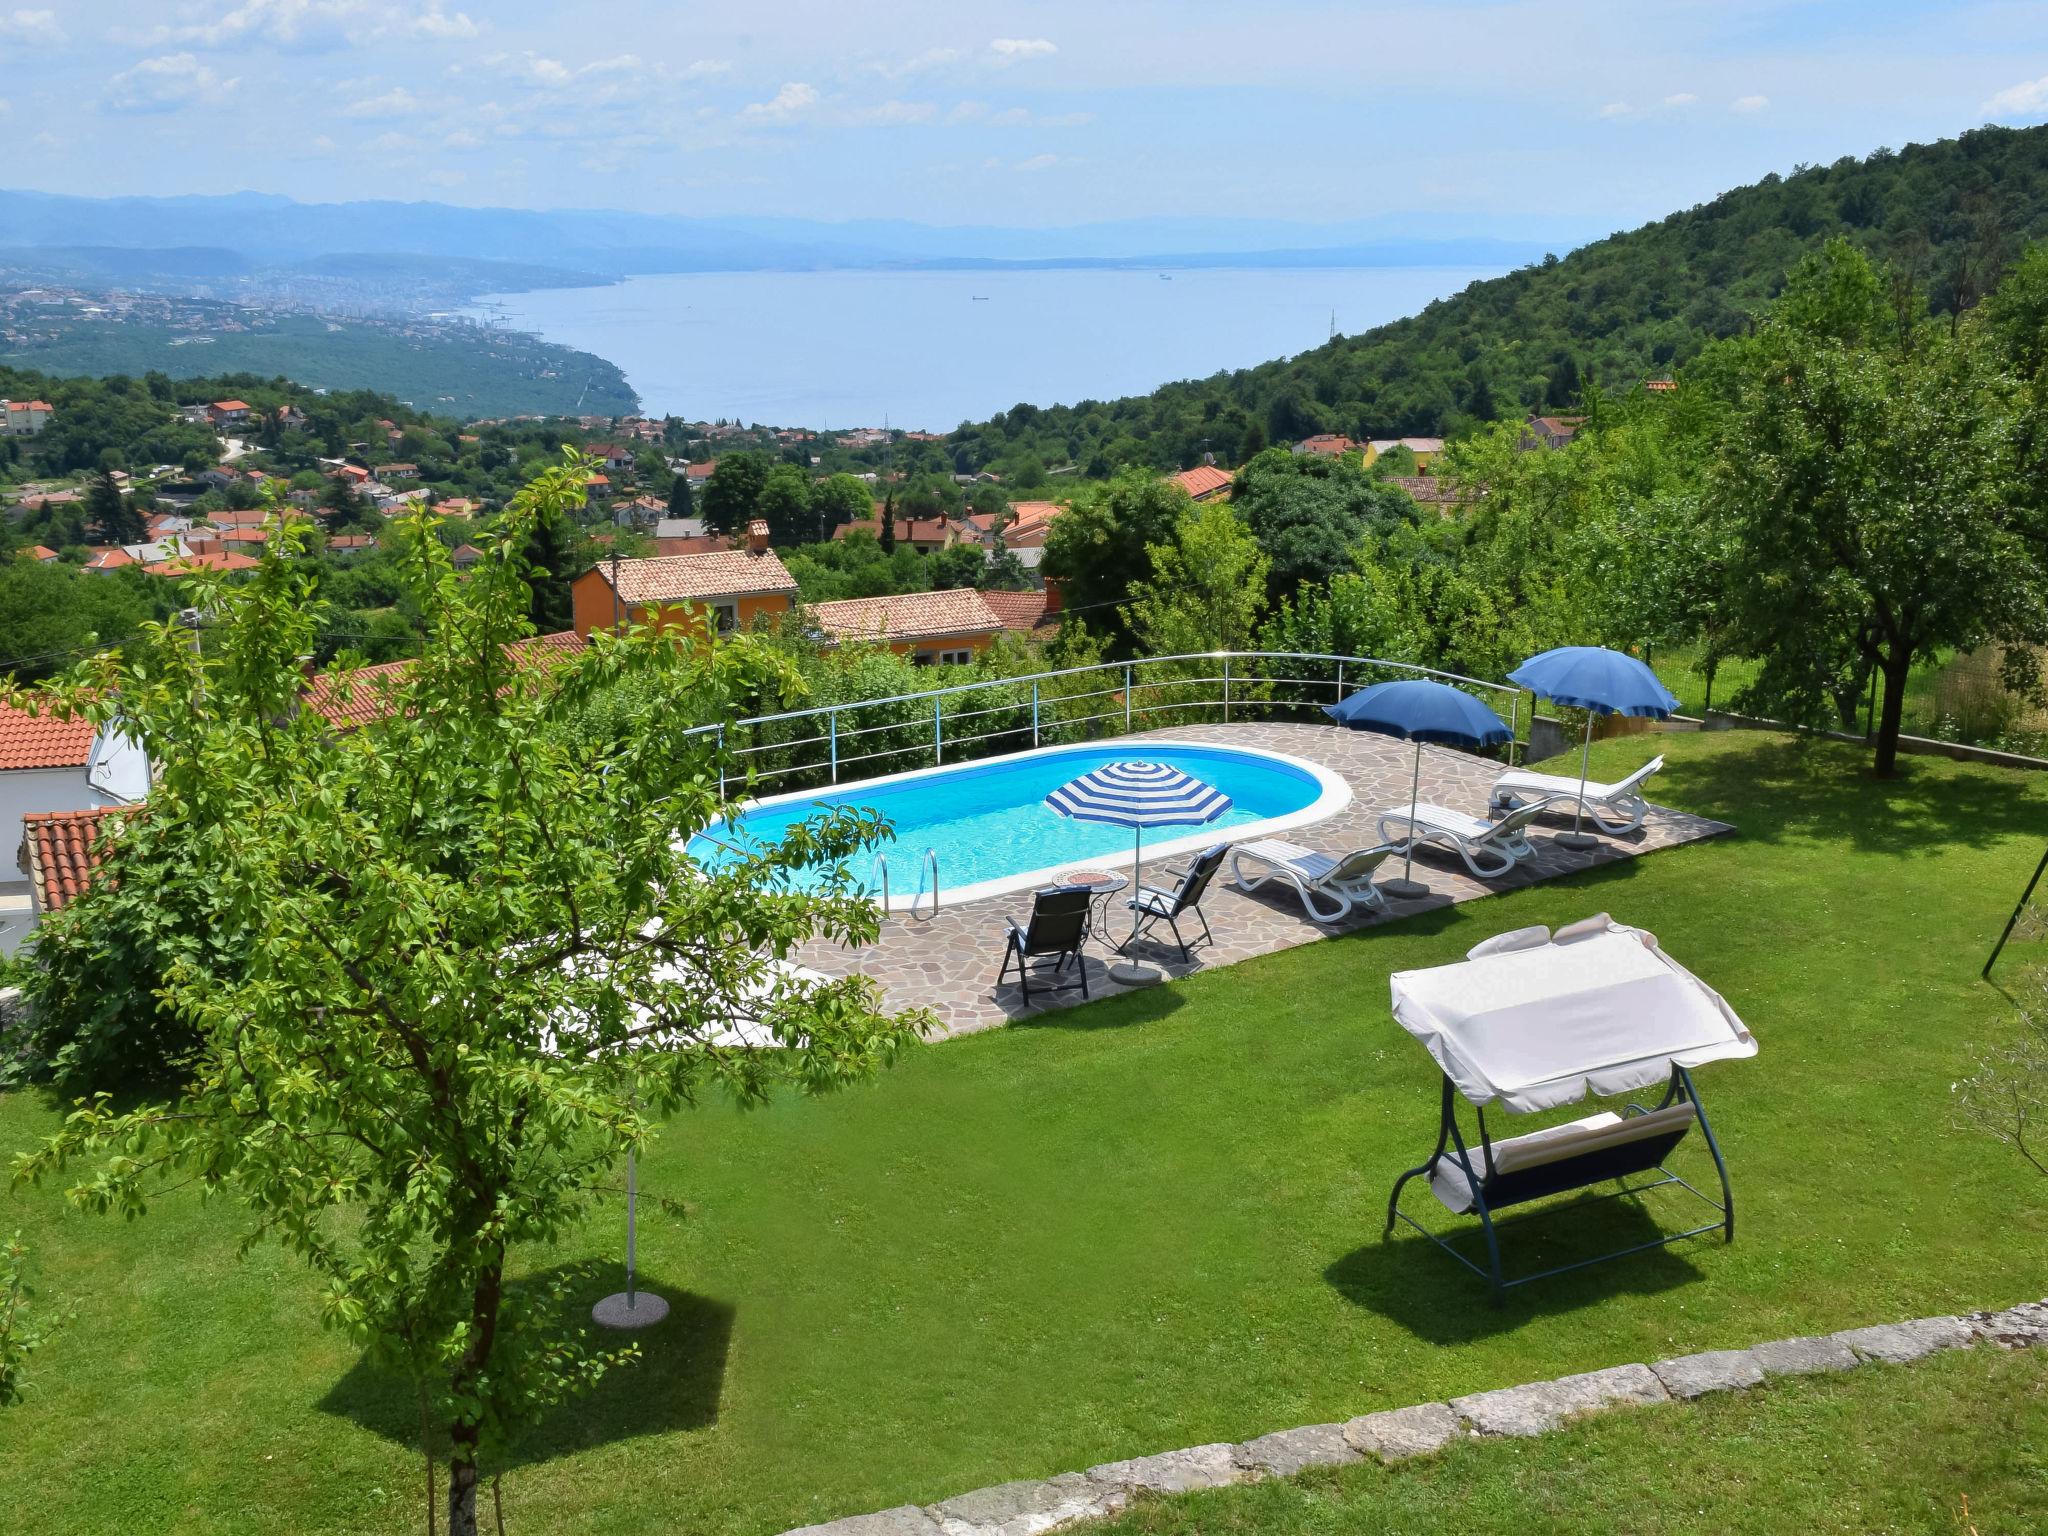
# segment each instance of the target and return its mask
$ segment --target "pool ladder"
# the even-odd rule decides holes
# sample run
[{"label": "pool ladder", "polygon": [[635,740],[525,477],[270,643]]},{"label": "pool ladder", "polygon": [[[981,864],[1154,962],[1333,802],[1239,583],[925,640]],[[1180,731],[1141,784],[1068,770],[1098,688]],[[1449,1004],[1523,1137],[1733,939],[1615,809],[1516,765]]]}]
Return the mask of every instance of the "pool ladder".
[{"label": "pool ladder", "polygon": [[[938,859],[935,848],[927,846],[920,868],[920,884],[907,913],[912,920],[928,920],[937,915],[940,908]],[[890,884],[886,851],[876,850],[871,866],[871,885],[879,875],[882,914],[885,920],[890,912]],[[930,883],[931,911],[921,914],[919,909],[926,893],[926,879]]]}]

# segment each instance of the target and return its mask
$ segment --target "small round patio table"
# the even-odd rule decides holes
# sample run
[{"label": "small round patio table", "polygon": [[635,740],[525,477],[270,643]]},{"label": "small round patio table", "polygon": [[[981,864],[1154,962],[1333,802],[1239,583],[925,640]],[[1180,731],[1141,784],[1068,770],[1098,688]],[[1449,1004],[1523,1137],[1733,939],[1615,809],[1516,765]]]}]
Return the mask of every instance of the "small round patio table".
[{"label": "small round patio table", "polygon": [[1114,945],[1105,937],[1109,920],[1108,901],[1129,886],[1128,878],[1113,871],[1085,868],[1062,872],[1057,878],[1059,884],[1084,888],[1093,893],[1093,908],[1090,919],[1089,937],[1099,940],[1107,952],[1116,953]]}]

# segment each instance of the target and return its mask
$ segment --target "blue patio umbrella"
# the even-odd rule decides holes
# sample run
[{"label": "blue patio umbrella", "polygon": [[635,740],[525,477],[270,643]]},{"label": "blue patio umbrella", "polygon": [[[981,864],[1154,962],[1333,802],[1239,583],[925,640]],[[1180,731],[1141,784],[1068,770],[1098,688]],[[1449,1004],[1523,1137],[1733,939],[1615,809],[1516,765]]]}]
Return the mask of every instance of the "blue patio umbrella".
[{"label": "blue patio umbrella", "polygon": [[1582,777],[1572,832],[1557,839],[1564,846],[1582,849],[1595,846],[1595,839],[1580,830],[1588,768],[1593,714],[1609,714],[1662,719],[1677,711],[1680,703],[1644,662],[1626,654],[1602,647],[1574,646],[1551,649],[1529,659],[1508,675],[1512,682],[1554,702],[1589,712],[1582,749]]},{"label": "blue patio umbrella", "polygon": [[[1133,895],[1141,889],[1142,834],[1146,827],[1211,823],[1231,808],[1231,797],[1169,764],[1142,760],[1124,760],[1107,764],[1054,789],[1045,801],[1057,814],[1074,819],[1134,829]],[[1139,967],[1120,966],[1110,974],[1128,985],[1159,980],[1158,974]]]},{"label": "blue patio umbrella", "polygon": [[1416,742],[1411,792],[1411,822],[1403,878],[1383,885],[1388,894],[1407,899],[1427,894],[1428,887],[1412,878],[1412,859],[1414,842],[1412,817],[1419,799],[1420,748],[1423,742],[1470,747],[1496,746],[1513,740],[1512,730],[1493,710],[1468,693],[1444,683],[1418,677],[1374,684],[1324,709],[1330,717],[1352,728],[1373,731]]}]

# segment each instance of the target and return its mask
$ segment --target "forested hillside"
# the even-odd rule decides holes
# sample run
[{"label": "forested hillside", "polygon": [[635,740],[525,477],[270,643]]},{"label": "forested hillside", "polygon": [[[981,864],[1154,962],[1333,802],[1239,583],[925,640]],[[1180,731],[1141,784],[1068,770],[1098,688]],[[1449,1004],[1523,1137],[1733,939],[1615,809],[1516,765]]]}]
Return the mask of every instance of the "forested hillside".
[{"label": "forested hillside", "polygon": [[1974,304],[2029,239],[2048,235],[2048,126],[2019,130],[1990,127],[1954,139],[1776,175],[1650,225],[1469,287],[1413,316],[1279,362],[1164,387],[1150,396],[1045,408],[1027,405],[958,431],[952,445],[961,468],[1075,465],[1100,475],[1123,463],[1182,468],[1208,453],[1237,464],[1265,445],[1330,430],[1358,438],[1450,434],[1481,421],[1575,404],[1589,381],[1610,392],[1681,366],[1710,340],[1737,332],[1779,289],[1801,256],[1840,234],[1888,264],[1938,313]]}]

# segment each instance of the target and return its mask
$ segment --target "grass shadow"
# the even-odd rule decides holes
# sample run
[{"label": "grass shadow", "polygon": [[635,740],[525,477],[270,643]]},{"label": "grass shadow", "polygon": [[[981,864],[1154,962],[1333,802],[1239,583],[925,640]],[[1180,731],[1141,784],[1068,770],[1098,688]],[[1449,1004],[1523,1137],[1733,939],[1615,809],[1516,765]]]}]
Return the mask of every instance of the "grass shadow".
[{"label": "grass shadow", "polygon": [[[590,1307],[620,1286],[617,1265],[564,1265],[523,1282],[543,1288],[558,1280],[567,1285],[560,1325],[567,1330],[583,1329],[596,1349],[636,1343],[641,1357],[608,1370],[593,1390],[560,1403],[511,1447],[499,1466],[505,1470],[546,1461],[568,1453],[643,1436],[707,1428],[717,1422],[735,1314],[733,1305],[665,1283],[659,1275],[640,1275],[638,1288],[665,1297],[671,1310],[663,1323],[625,1335],[599,1329],[590,1320]],[[364,1358],[339,1379],[316,1406],[410,1450],[420,1446],[419,1400],[410,1380]]]},{"label": "grass shadow", "polygon": [[[1324,1272],[1325,1281],[1345,1299],[1436,1345],[1457,1345],[1512,1331],[1536,1317],[1566,1314],[1624,1295],[1655,1295],[1701,1278],[1702,1272],[1684,1254],[1685,1244],[1649,1249],[1508,1291],[1502,1305],[1493,1304],[1490,1286],[1410,1227],[1399,1223],[1390,1237],[1373,1239],[1333,1262]],[[1661,1205],[1668,1228],[1639,1200],[1564,1201],[1507,1224],[1499,1233],[1503,1266],[1509,1279],[1654,1240],[1665,1233],[1698,1224],[1690,1212],[1706,1208],[1686,1202]],[[1485,1267],[1485,1247],[1477,1219],[1451,1218],[1433,1203],[1411,1212],[1465,1256]],[[1694,1241],[1719,1242],[1710,1233]]]},{"label": "grass shadow", "polygon": [[1987,847],[2018,834],[2038,838],[2043,822],[2041,801],[2022,784],[2020,775],[1964,768],[1943,758],[1900,756],[1897,779],[1874,779],[1862,751],[1834,743],[1795,737],[1776,739],[1760,735],[1743,750],[1673,757],[1660,776],[1658,800],[1739,825],[1742,837],[1769,843],[1789,839],[1845,842],[1860,851],[1896,855],[1931,854],[1952,846]]}]

